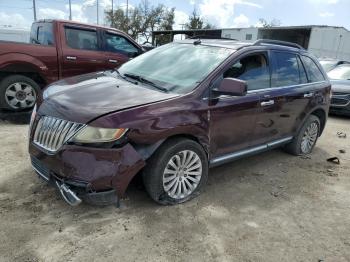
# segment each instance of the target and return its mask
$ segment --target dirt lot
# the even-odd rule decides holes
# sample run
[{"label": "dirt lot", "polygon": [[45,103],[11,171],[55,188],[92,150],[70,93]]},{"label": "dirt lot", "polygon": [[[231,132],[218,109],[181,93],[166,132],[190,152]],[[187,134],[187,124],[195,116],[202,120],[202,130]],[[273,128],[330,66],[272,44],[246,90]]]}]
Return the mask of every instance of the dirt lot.
[{"label": "dirt lot", "polygon": [[[30,167],[27,151],[27,125],[0,122],[0,165],[0,261],[191,261],[350,261],[350,119],[331,117],[324,134],[319,141],[310,159],[291,156],[280,150],[276,150],[229,164],[211,170],[208,185],[202,195],[191,202],[176,206],[166,207],[158,206],[149,199],[142,187],[135,183],[127,193],[128,197],[123,203],[123,208],[108,207],[100,208],[84,205],[73,208],[65,204],[56,193],[37,177]],[[329,164],[326,159],[332,156],[339,156],[342,165]],[[338,138],[337,130],[348,134],[348,138]],[[344,149],[347,153],[340,153],[339,149]]]}]

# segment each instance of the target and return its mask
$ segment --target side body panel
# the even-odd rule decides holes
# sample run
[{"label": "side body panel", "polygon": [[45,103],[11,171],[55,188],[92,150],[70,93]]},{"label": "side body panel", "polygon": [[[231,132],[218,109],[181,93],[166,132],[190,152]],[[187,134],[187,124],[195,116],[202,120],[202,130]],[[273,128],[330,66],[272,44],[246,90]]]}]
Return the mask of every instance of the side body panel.
[{"label": "side body panel", "polygon": [[38,73],[43,79],[46,83],[50,83],[57,80],[59,75],[58,68],[57,51],[55,46],[43,46],[34,44],[30,44],[10,42],[0,42],[0,72],[31,73]]}]

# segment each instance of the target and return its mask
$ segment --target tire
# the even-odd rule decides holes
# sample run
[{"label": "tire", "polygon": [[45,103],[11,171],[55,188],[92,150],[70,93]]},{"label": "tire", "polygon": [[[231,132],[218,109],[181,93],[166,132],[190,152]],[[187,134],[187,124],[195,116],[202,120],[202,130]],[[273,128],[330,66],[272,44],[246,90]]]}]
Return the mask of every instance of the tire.
[{"label": "tire", "polygon": [[[177,138],[165,142],[147,162],[146,166],[143,172],[143,179],[146,190],[151,198],[158,203],[164,205],[171,205],[185,202],[199,195],[200,191],[207,182],[208,174],[208,163],[207,156],[201,145],[189,139]],[[178,159],[185,160],[188,165],[184,165],[190,171],[180,171],[176,172],[169,160],[173,160],[173,164],[177,162]],[[178,194],[179,185],[176,190],[175,194],[171,194],[176,184],[180,185],[180,191],[183,192]],[[167,180],[175,176],[171,181],[167,181]],[[185,186],[188,191],[183,190]],[[201,167],[196,168],[200,163]],[[170,188],[167,192],[165,188]],[[202,175],[193,175],[196,173]],[[170,173],[165,172],[166,169]],[[170,187],[172,182],[174,185]],[[193,162],[194,160],[194,164],[190,165]],[[188,185],[192,185],[192,188]]]},{"label": "tire", "polygon": [[[285,147],[285,149],[288,153],[299,156],[306,155],[311,153],[315,145],[320,134],[320,127],[321,127],[319,118],[318,117],[314,115],[310,115],[301,128],[298,133],[293,139],[291,143],[287,144]],[[305,137],[307,132],[312,130],[317,133],[313,133],[312,140],[309,140],[311,144],[306,147],[308,148],[303,147],[303,138],[308,139]],[[309,136],[310,138],[310,134],[309,132]]]},{"label": "tire", "polygon": [[13,111],[21,111],[29,109],[33,107],[36,101],[38,95],[40,91],[39,85],[31,79],[25,76],[21,75],[11,75],[2,79],[0,83],[0,106],[1,108]]}]

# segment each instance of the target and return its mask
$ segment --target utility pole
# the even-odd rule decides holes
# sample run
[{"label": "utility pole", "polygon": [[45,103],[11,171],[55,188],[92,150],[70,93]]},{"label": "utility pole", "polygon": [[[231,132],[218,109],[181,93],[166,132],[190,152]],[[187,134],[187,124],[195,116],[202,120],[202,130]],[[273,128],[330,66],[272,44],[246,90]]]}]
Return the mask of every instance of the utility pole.
[{"label": "utility pole", "polygon": [[97,0],[97,8],[96,6],[97,10],[97,26],[99,23],[99,0]]},{"label": "utility pole", "polygon": [[126,9],[126,16],[127,30],[127,34],[129,30],[128,24],[129,26],[129,20],[128,19],[129,15],[128,8],[128,0],[125,2],[127,2]]},{"label": "utility pole", "polygon": [[113,2],[115,1],[111,0],[112,4],[112,8],[111,6],[112,12],[112,17],[113,15],[113,8],[114,10]]},{"label": "utility pole", "polygon": [[35,0],[33,0],[33,7],[34,21],[37,21],[36,10],[36,4]]},{"label": "utility pole", "polygon": [[72,15],[71,4],[71,0],[69,0],[69,20],[72,20]]}]

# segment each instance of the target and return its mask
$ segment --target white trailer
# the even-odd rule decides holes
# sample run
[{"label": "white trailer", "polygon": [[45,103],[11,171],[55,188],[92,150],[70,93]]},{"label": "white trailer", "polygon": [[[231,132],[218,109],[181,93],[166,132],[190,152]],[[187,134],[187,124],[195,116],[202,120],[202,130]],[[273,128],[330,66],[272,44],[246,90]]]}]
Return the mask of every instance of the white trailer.
[{"label": "white trailer", "polygon": [[236,39],[242,41],[255,41],[259,39],[270,39],[286,41],[297,43],[307,49],[319,58],[331,58],[350,61],[350,31],[349,31],[343,27],[323,26],[314,26],[300,26],[280,27],[258,28],[234,28],[222,29],[222,37]]},{"label": "white trailer", "polygon": [[28,43],[29,41],[30,31],[26,29],[18,29],[10,27],[0,27],[0,40],[7,41],[23,42]]}]

